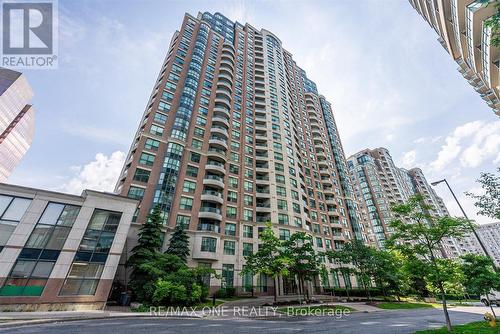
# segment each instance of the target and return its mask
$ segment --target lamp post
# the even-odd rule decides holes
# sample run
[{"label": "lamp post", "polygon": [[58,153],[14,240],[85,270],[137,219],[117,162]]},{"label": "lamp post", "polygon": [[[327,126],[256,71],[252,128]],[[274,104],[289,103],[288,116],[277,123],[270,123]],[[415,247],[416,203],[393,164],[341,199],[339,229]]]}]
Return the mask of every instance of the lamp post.
[{"label": "lamp post", "polygon": [[[437,181],[431,183],[432,186],[435,186],[443,182],[445,182],[448,188],[459,207],[460,208],[463,215],[468,221],[469,219],[464,210],[453,191],[445,178],[441,180]],[[472,231],[481,247],[485,255],[491,259],[491,258],[484,245],[474,228],[475,227],[472,227]]]}]

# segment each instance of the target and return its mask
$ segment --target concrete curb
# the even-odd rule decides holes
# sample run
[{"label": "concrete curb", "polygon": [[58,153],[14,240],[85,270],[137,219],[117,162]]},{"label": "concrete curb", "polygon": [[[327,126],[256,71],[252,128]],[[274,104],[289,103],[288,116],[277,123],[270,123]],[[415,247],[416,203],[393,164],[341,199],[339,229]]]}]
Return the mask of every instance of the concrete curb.
[{"label": "concrete curb", "polygon": [[109,319],[131,318],[164,319],[166,318],[171,319],[202,319],[204,316],[190,316],[186,315],[170,316],[150,316],[138,313],[137,315],[128,314],[126,315],[111,315],[105,316],[75,317],[56,318],[50,319],[24,319],[20,320],[12,319],[0,319],[8,322],[0,323],[0,329],[27,326],[43,324],[63,322],[82,321],[90,320]]}]

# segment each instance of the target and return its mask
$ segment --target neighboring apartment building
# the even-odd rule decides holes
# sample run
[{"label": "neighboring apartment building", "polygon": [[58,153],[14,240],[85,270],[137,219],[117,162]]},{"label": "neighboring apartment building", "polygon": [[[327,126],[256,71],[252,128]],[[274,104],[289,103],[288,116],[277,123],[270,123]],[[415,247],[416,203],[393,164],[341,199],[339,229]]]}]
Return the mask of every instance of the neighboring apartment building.
[{"label": "neighboring apartment building", "polygon": [[102,309],[107,301],[134,212],[138,201],[117,195],[87,190],[80,196],[66,194],[5,184],[0,184],[0,311],[13,310],[57,310]]},{"label": "neighboring apartment building", "polygon": [[459,65],[459,71],[493,110],[500,117],[499,64],[500,49],[491,45],[492,28],[484,23],[498,11],[495,5],[498,1],[490,0],[437,0],[433,1],[423,0],[408,0],[415,9],[439,35],[438,41]]},{"label": "neighboring apartment building", "polygon": [[[384,242],[391,234],[390,222],[394,217],[391,211],[392,206],[404,203],[413,195],[418,193],[422,195],[426,204],[432,207],[430,213],[439,216],[447,216],[448,212],[443,201],[434,191],[419,168],[407,170],[396,166],[388,150],[384,148],[362,150],[348,158],[348,164],[352,181],[355,186],[355,190],[364,210],[364,225],[371,226],[374,242],[380,248],[384,247]],[[456,241],[452,239],[446,239],[443,243],[443,251],[446,256],[458,256]]]},{"label": "neighboring apartment building", "polygon": [[24,156],[31,144],[34,133],[34,116],[35,110],[30,104],[33,93],[25,77],[21,73],[0,67],[0,182],[5,182],[13,170]]},{"label": "neighboring apartment building", "polygon": [[[495,263],[496,267],[500,267],[500,222],[495,222],[497,223],[492,223],[488,224],[480,225],[476,228],[476,232],[484,245],[488,253]],[[480,254],[483,252],[479,252]]]},{"label": "neighboring apartment building", "polygon": [[[222,280],[212,278],[210,285],[212,291],[224,287],[235,287],[239,293],[254,284],[257,293],[273,294],[271,280],[264,276],[255,277],[239,275],[244,263],[244,256],[258,249],[258,232],[270,221],[281,238],[285,239],[297,231],[306,231],[313,236],[316,247],[321,250],[341,248],[344,243],[354,239],[368,240],[349,178],[345,157],[330,103],[318,93],[316,86],[295,62],[291,53],[284,49],[280,40],[269,31],[231,21],[219,13],[211,14],[206,12],[195,17],[186,13],[181,28],[174,35],[116,187],[117,193],[141,200],[127,245],[127,256],[137,241],[137,230],[155,205],[161,207],[167,233],[179,224],[186,228],[190,237],[191,253],[188,264],[192,266],[209,266],[222,275]],[[279,293],[296,291],[295,280],[281,281]],[[118,280],[125,281],[126,274],[122,270],[117,276]],[[331,283],[339,282],[335,277],[329,277]],[[164,247],[168,245],[168,233]]]}]

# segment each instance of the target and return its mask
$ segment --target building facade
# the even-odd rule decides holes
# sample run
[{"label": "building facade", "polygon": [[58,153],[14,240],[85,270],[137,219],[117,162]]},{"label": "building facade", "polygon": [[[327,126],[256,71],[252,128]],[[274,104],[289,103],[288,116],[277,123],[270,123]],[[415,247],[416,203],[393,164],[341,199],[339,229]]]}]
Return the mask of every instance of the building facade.
[{"label": "building facade", "polygon": [[[448,216],[448,211],[443,201],[436,193],[426,179],[421,169],[417,168],[407,170],[396,166],[387,148],[375,148],[362,150],[348,158],[348,163],[351,179],[364,211],[364,226],[371,226],[373,243],[379,248],[383,248],[385,240],[390,237],[392,231],[389,224],[394,217],[391,211],[392,206],[404,203],[412,196],[416,194],[422,194],[425,203],[431,207],[430,214],[437,216]],[[461,254],[456,239],[448,238],[442,242],[443,257],[456,257]]]},{"label": "building facade", "polygon": [[107,301],[132,218],[138,201],[116,195],[86,190],[79,196],[65,194],[5,184],[0,184],[0,311],[31,310],[57,310],[102,309]]},{"label": "building facade", "polygon": [[[488,254],[493,260],[497,268],[500,267],[500,221],[495,223],[481,225],[476,228],[476,232],[484,245]],[[476,250],[476,253],[482,254],[482,251],[478,252]]]},{"label": "building facade", "polygon": [[34,133],[34,116],[35,110],[30,104],[33,93],[25,77],[21,73],[0,67],[0,182],[5,182],[9,176],[28,150],[31,144]]},{"label": "building facade", "polygon": [[437,33],[439,42],[456,62],[459,66],[458,70],[493,110],[493,112],[500,116],[499,67],[500,48],[491,45],[492,29],[487,21],[499,11],[495,5],[498,1],[490,0],[438,0],[434,1],[420,0],[408,0],[414,8]]},{"label": "building facade", "polygon": [[[231,21],[219,13],[200,13],[197,18],[186,13],[180,30],[175,33],[132,145],[115,191],[141,201],[127,245],[127,256],[137,241],[137,230],[154,207],[159,205],[163,213],[166,234],[165,247],[168,243],[168,233],[177,225],[185,226],[190,237],[191,251],[188,265],[212,267],[223,279],[212,279],[210,283],[212,291],[221,287],[234,287],[241,293],[250,285],[256,286],[256,292],[272,294],[272,282],[265,277],[241,277],[239,273],[244,265],[244,257],[258,248],[258,232],[270,221],[282,240],[297,231],[305,231],[313,236],[316,247],[322,250],[337,249],[350,240],[367,238],[351,183],[331,104],[318,93],[316,85],[297,64],[278,38],[269,31]],[[279,293],[297,291],[294,280],[281,282]],[[121,281],[126,280],[126,275],[122,270],[116,278]],[[330,283],[337,279],[329,276]]]}]

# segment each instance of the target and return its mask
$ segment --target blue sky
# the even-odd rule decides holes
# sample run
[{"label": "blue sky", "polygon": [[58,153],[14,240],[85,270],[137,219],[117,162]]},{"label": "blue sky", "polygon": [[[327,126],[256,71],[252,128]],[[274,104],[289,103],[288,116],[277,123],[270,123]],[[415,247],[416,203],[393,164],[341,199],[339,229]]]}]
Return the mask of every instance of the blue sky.
[{"label": "blue sky", "polygon": [[[491,222],[489,218],[477,217],[472,202],[463,195],[464,190],[478,191],[475,181],[481,171],[493,171],[500,163],[500,121],[456,70],[457,66],[437,41],[435,32],[417,14],[406,0],[314,1],[152,1],[87,1],[59,1],[59,68],[55,70],[32,70],[25,73],[36,94],[33,103],[36,108],[36,134],[31,148],[10,179],[11,183],[77,193],[85,187],[103,190],[112,190],[156,78],[173,32],[180,26],[185,11],[195,15],[200,11],[220,12],[232,19],[270,30],[282,40],[284,46],[332,104],[346,154],[350,155],[362,149],[383,146],[389,149],[398,165],[406,167],[421,166],[430,181],[446,177],[459,195],[470,215],[481,223]],[[441,184],[436,190],[444,199],[452,214],[459,215],[458,208]]]}]

